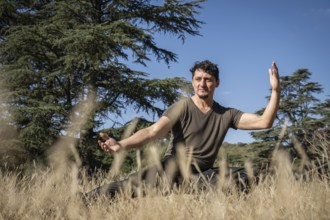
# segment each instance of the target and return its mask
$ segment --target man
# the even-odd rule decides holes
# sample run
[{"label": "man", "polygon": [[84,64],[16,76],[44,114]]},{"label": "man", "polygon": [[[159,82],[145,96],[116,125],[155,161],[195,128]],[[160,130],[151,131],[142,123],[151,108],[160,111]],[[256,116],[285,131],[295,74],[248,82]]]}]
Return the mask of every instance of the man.
[{"label": "man", "polygon": [[215,90],[220,84],[218,66],[207,60],[195,63],[191,70],[192,74],[192,84],[195,94],[190,98],[181,100],[174,104],[167,110],[164,113],[158,121],[152,125],[139,131],[127,138],[117,142],[103,133],[99,134],[105,142],[98,141],[99,146],[106,152],[113,154],[119,151],[139,147],[148,142],[165,135],[171,130],[171,140],[160,167],[151,167],[144,170],[140,175],[134,174],[127,179],[122,181],[103,186],[92,191],[88,195],[98,195],[101,193],[106,193],[113,196],[129,182],[136,185],[141,180],[148,184],[153,184],[157,175],[165,175],[170,183],[176,182],[184,175],[180,167],[179,148],[184,149],[185,155],[191,158],[189,166],[189,171],[194,174],[198,173],[202,173],[212,168],[220,147],[229,128],[251,130],[270,128],[274,121],[279,104],[280,96],[280,86],[278,70],[274,61],[269,71],[270,83],[272,90],[269,102],[262,115],[242,112],[236,109],[223,107],[213,100]]}]

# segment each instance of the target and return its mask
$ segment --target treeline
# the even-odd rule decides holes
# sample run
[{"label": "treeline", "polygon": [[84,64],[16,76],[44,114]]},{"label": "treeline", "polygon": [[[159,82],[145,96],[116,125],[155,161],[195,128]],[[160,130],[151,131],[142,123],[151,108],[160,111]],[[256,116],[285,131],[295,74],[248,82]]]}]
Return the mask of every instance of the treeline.
[{"label": "treeline", "polygon": [[[177,0],[163,2],[155,5],[149,0],[134,0],[130,1],[118,0],[47,0],[43,1],[28,0],[24,1],[0,1],[0,114],[0,166],[14,168],[31,164],[47,164],[47,153],[60,137],[67,137],[72,139],[76,145],[83,165],[91,169],[100,168],[109,169],[114,159],[97,148],[97,134],[105,121],[111,118],[115,122],[117,117],[124,115],[129,105],[136,111],[142,111],[157,117],[183,93],[191,94],[190,82],[183,78],[149,79],[148,74],[131,68],[127,63],[132,62],[144,65],[153,58],[166,64],[177,61],[176,54],[157,45],[154,38],[155,33],[174,36],[183,41],[187,35],[199,35],[198,31],[202,22],[196,19],[202,0],[181,1]],[[256,141],[245,148],[259,153],[251,155],[257,163],[266,161],[274,147],[288,149],[295,158],[298,154],[295,143],[299,143],[306,150],[310,144],[307,139],[312,137],[314,131],[324,131],[329,135],[330,99],[318,100],[316,96],[324,91],[319,83],[310,81],[311,73],[306,69],[300,69],[289,76],[281,76],[282,90],[280,107],[273,129],[250,133]],[[105,130],[119,140],[126,134],[127,128],[136,122],[131,122],[126,125],[116,126]],[[123,165],[123,171],[128,172],[137,165],[135,150],[127,153],[127,159]],[[151,123],[142,119],[130,131],[144,127]],[[166,145],[169,137],[164,137],[158,145]],[[82,119],[83,123],[79,124],[78,128],[72,129],[76,122]],[[143,149],[138,152],[143,159],[147,151]],[[93,103],[91,109],[84,107],[89,103]],[[281,134],[284,126],[286,131]]]}]

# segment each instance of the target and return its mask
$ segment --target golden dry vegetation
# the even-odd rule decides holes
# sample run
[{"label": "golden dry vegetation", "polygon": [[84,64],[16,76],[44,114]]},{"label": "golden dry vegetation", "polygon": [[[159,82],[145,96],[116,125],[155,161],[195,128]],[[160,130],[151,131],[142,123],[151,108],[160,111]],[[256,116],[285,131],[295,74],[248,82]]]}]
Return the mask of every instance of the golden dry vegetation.
[{"label": "golden dry vegetation", "polygon": [[[145,196],[131,198],[125,194],[121,194],[114,200],[110,200],[104,197],[85,203],[76,193],[90,190],[99,185],[111,181],[113,170],[108,173],[99,173],[96,178],[89,179],[79,167],[79,160],[65,160],[65,149],[58,147],[69,143],[64,142],[57,147],[50,156],[54,168],[43,169],[36,167],[29,174],[1,171],[0,176],[0,219],[328,219],[330,215],[330,197],[329,174],[325,169],[321,169],[322,173],[313,171],[317,165],[312,165],[312,171],[303,175],[299,175],[293,172],[292,162],[286,152],[278,150],[273,159],[273,171],[259,176],[261,180],[257,183],[253,183],[249,192],[241,192],[235,189],[234,185],[222,180],[216,189],[197,192],[192,192],[187,185],[175,190],[170,191],[166,188],[160,188],[147,191]],[[321,155],[319,162],[328,162],[327,154],[330,141],[319,138],[315,140],[315,152]]]},{"label": "golden dry vegetation", "polygon": [[[315,168],[321,164],[329,165],[329,156],[330,142],[329,137],[320,132],[311,140],[311,144],[314,148],[314,155],[318,155],[318,160],[310,161],[301,153],[304,168],[309,167],[309,173],[303,172],[299,174],[293,171],[293,161],[285,151],[276,150],[273,157],[271,171],[259,174],[260,181],[252,183],[248,192],[238,191],[228,178],[221,175],[217,188],[196,192],[191,189],[192,185],[188,184],[174,190],[170,190],[165,186],[147,190],[144,196],[133,198],[124,193],[113,200],[103,197],[98,198],[94,201],[83,202],[78,193],[88,191],[102,184],[110,182],[118,177],[118,172],[122,158],[118,157],[109,173],[96,173],[93,178],[89,177],[81,166],[81,162],[76,149],[75,139],[63,139],[56,143],[48,153],[49,167],[32,166],[27,173],[3,168],[0,172],[0,219],[89,219],[329,219],[330,213],[330,200],[329,173],[326,166],[316,172]],[[67,134],[74,134],[84,125],[84,112],[80,111],[80,119],[74,119],[71,127],[67,129]],[[2,158],[6,152],[10,152],[6,147],[5,142],[1,142]],[[150,161],[157,162],[157,153],[150,152]],[[83,107],[87,115],[91,110],[91,104]],[[224,171],[225,160],[220,165]],[[247,171],[252,166],[247,163]]]}]

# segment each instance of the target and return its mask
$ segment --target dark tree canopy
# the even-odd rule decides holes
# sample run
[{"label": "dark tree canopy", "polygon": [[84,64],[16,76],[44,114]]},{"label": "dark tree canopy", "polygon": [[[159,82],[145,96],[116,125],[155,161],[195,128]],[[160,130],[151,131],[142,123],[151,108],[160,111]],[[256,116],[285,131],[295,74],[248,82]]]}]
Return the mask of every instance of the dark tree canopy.
[{"label": "dark tree canopy", "polygon": [[100,125],[99,119],[104,119],[111,115],[121,115],[129,105],[136,110],[141,110],[151,114],[161,114],[163,110],[157,103],[162,103],[167,106],[173,103],[182,90],[188,83],[182,78],[162,79],[148,79],[148,73],[135,70],[129,67],[128,63],[137,63],[146,66],[146,62],[154,59],[167,64],[178,61],[175,53],[159,47],[154,38],[154,33],[168,34],[172,35],[183,41],[188,34],[194,36],[199,34],[198,29],[202,23],[195,18],[202,0],[193,0],[189,1],[175,0],[157,1],[155,6],[151,0],[32,0],[10,1],[0,0],[0,73],[5,82],[6,88],[10,97],[5,103],[10,109],[10,116],[19,133],[19,137],[26,149],[33,155],[40,155],[66,127],[69,123],[68,116],[76,105],[94,97],[94,103],[95,111],[91,113],[89,121],[84,129],[87,135],[92,135],[93,129]]}]

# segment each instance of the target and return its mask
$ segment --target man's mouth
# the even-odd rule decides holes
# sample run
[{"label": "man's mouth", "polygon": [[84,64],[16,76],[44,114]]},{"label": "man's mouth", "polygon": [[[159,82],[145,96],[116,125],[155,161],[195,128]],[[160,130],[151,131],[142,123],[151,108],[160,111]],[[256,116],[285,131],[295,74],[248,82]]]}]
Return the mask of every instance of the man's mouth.
[{"label": "man's mouth", "polygon": [[207,92],[207,90],[201,89],[197,91],[201,92]]}]

